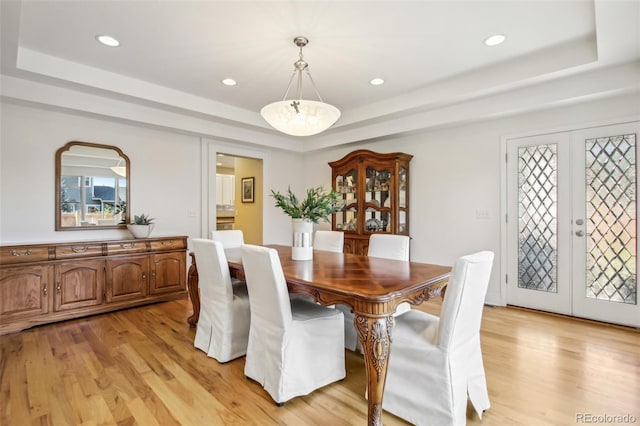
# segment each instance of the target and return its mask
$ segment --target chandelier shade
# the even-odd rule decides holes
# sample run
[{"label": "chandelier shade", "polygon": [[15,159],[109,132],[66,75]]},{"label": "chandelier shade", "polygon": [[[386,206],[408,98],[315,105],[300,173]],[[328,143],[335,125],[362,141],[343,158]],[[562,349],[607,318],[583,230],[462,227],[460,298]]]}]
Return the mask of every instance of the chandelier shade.
[{"label": "chandelier shade", "polygon": [[332,126],[338,119],[341,113],[336,107],[322,102],[306,100],[300,100],[294,108],[292,100],[271,103],[262,108],[261,114],[266,121],[277,130],[290,135],[297,136],[308,136],[320,133]]},{"label": "chandelier shade", "polygon": [[[323,102],[308,69],[308,64],[303,60],[302,49],[308,42],[307,38],[301,36],[294,38],[294,44],[300,48],[299,58],[294,64],[294,70],[282,101],[274,102],[263,107],[260,112],[267,123],[280,132],[295,136],[310,136],[323,132],[333,125],[339,118],[341,114],[338,108]],[[303,72],[308,76],[319,100],[315,101],[302,99],[302,88]],[[287,96],[294,80],[296,80],[296,92],[294,98],[287,100]]]},{"label": "chandelier shade", "polygon": [[118,162],[115,166],[110,167],[111,170],[118,175],[122,177],[126,177],[127,173],[127,169],[126,165],[124,166],[121,165],[123,160],[124,159],[120,158],[119,157]]},{"label": "chandelier shade", "polygon": [[118,175],[124,177],[126,177],[126,167],[124,166],[115,166],[111,167],[111,170]]}]

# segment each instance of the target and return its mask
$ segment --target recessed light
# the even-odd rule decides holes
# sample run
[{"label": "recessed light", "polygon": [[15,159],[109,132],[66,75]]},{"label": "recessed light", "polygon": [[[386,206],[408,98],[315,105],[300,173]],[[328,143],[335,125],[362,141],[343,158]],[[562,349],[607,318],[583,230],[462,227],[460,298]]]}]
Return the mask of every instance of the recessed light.
[{"label": "recessed light", "polygon": [[506,40],[506,36],[501,34],[496,34],[489,37],[484,40],[484,44],[488,46],[494,46],[498,45],[502,43]]},{"label": "recessed light", "polygon": [[376,86],[384,84],[384,80],[381,78],[374,78],[368,82],[372,85]]},{"label": "recessed light", "polygon": [[95,39],[104,45],[111,47],[116,47],[120,45],[120,42],[116,39],[110,36],[106,35],[97,35]]},{"label": "recessed light", "polygon": [[220,81],[227,86],[234,86],[238,83],[236,81],[230,78],[226,78]]}]

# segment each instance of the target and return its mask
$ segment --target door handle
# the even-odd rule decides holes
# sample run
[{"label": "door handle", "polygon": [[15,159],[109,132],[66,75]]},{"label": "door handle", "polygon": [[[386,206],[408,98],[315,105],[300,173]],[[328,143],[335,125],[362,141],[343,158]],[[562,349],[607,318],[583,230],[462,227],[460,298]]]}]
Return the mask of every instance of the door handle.
[{"label": "door handle", "polygon": [[575,233],[576,236],[580,237],[584,236],[584,232],[581,230],[577,230]]}]

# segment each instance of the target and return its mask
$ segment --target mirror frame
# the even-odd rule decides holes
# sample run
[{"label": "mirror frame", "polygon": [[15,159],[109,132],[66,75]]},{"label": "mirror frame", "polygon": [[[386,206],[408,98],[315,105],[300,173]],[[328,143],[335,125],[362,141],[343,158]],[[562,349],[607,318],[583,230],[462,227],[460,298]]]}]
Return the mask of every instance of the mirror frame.
[{"label": "mirror frame", "polygon": [[[130,217],[129,213],[131,188],[130,173],[130,159],[118,147],[88,142],[76,141],[71,141],[56,151],[55,178],[55,231],[80,231],[91,230],[114,229],[126,229],[126,224],[130,222]],[[61,222],[62,218],[61,182],[62,176],[62,157],[64,153],[70,150],[73,146],[81,146],[112,150],[116,152],[125,162],[127,182],[126,202],[126,206],[124,219],[124,223],[119,223],[115,225],[94,225],[90,226],[63,227]]]}]

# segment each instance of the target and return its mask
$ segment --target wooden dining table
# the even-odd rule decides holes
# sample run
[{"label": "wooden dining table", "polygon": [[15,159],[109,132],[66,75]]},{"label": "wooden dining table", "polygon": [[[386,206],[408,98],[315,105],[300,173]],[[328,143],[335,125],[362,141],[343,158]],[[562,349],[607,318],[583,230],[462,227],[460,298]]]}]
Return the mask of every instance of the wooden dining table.
[{"label": "wooden dining table", "polygon": [[[355,316],[354,322],[363,351],[367,377],[368,413],[368,425],[382,425],[382,401],[389,357],[392,345],[393,315],[398,304],[402,302],[418,304],[441,293],[450,276],[451,267],[438,265],[403,261],[343,253],[314,250],[312,261],[291,260],[291,246],[268,245],[278,252],[289,291],[308,295],[322,305],[345,304],[351,308]],[[193,328],[197,323],[200,307],[198,290],[197,267],[194,254],[190,253],[193,262],[189,271],[189,292],[193,307],[193,316],[187,320]],[[241,249],[225,249],[232,276],[243,278]]]}]

